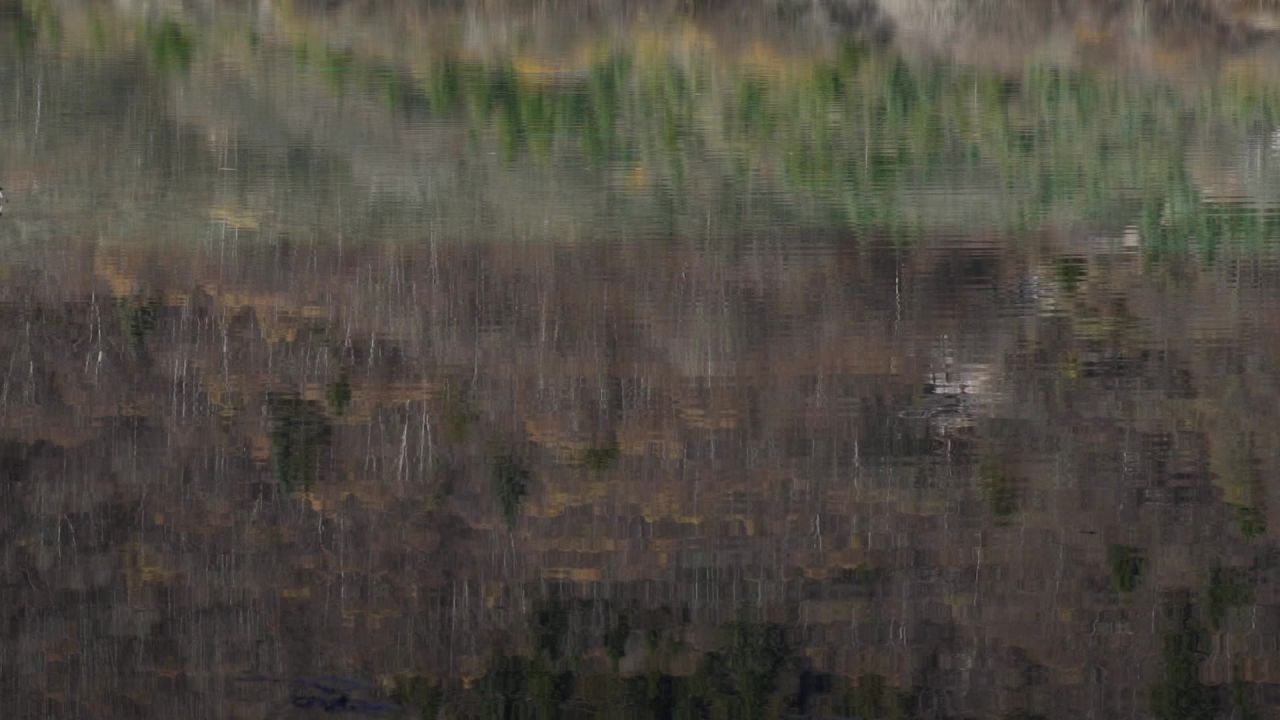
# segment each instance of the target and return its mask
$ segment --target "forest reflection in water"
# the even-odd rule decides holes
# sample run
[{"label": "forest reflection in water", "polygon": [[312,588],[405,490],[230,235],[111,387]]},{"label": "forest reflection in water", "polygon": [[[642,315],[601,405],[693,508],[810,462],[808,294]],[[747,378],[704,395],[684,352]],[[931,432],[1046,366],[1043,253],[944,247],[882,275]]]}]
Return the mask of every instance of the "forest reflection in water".
[{"label": "forest reflection in water", "polygon": [[338,712],[417,717],[1159,717],[1264,717],[1280,708],[1280,600],[1274,480],[1280,444],[1276,357],[1280,347],[1280,46],[1261,4],[1088,2],[1052,11],[1025,3],[926,4],[901,0],[745,7],[449,6],[279,3],[146,5],[2,2],[0,178],[9,201],[0,226],[0,539],[5,630],[0,677],[17,717],[258,717]]}]

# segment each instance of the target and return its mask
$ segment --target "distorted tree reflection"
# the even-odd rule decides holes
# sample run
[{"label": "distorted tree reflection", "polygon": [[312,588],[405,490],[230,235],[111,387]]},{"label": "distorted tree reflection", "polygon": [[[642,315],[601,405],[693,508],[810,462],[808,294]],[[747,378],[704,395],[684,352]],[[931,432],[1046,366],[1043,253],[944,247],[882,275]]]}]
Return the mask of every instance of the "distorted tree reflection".
[{"label": "distorted tree reflection", "polygon": [[116,303],[118,315],[126,334],[130,341],[130,348],[135,351],[140,351],[143,347],[148,336],[156,329],[160,307],[159,303],[153,299],[137,297],[119,298]]},{"label": "distorted tree reflection", "polygon": [[350,381],[348,376],[345,372],[340,375],[338,379],[328,384],[326,388],[326,400],[329,408],[335,415],[340,416],[344,415],[351,402],[352,395]]},{"label": "distorted tree reflection", "polygon": [[[590,646],[582,646],[573,628],[607,607],[561,601],[543,601],[529,616],[533,645],[528,655],[498,653],[491,658],[482,677],[471,692],[463,691],[448,696],[446,715],[504,718],[598,717],[634,719],[657,718],[676,720],[729,720],[792,717],[857,717],[869,720],[892,720],[911,717],[909,695],[880,675],[866,672],[855,679],[814,672],[786,638],[786,629],[776,624],[739,621],[720,626],[714,648],[701,649],[657,639],[678,630],[650,612],[633,620],[619,614],[602,640],[611,662],[606,668],[589,663]],[[648,627],[643,672],[624,673],[618,665],[624,638],[638,627]]]},{"label": "distorted tree reflection", "polygon": [[1247,604],[1253,600],[1253,588],[1248,573],[1241,569],[1219,566],[1213,568],[1210,573],[1206,590],[1207,609],[1211,625],[1214,630],[1220,629],[1229,612],[1233,609]]},{"label": "distorted tree reflection", "polygon": [[1161,675],[1151,689],[1151,707],[1153,715],[1160,720],[1208,720],[1214,717],[1216,710],[1213,691],[1200,680],[1200,668],[1207,654],[1202,630],[1196,620],[1193,607],[1184,601],[1173,608],[1169,619],[1173,627],[1164,635]]},{"label": "distorted tree reflection", "polygon": [[271,452],[277,481],[288,490],[308,490],[319,476],[328,450],[331,434],[331,425],[320,404],[291,393],[273,393],[268,396],[267,405],[270,424]]},{"label": "distorted tree reflection", "polygon": [[391,700],[401,707],[403,715],[414,720],[436,720],[439,716],[444,703],[444,693],[441,687],[429,678],[421,676],[400,674],[393,677],[390,695]]},{"label": "distorted tree reflection", "polygon": [[162,70],[186,70],[190,67],[194,53],[195,41],[190,33],[180,24],[171,20],[166,20],[157,27],[149,29],[147,35],[153,60]]},{"label": "distorted tree reflection", "polygon": [[725,639],[720,652],[710,654],[706,661],[706,670],[726,693],[721,699],[727,707],[728,716],[752,720],[781,715],[784,709],[776,706],[771,697],[779,682],[784,665],[789,660],[790,648],[783,628],[779,625],[738,622],[729,625],[724,631]]},{"label": "distorted tree reflection", "polygon": [[609,657],[615,667],[626,654],[626,646],[631,633],[631,627],[627,614],[620,614],[613,626],[609,628],[604,637],[604,644]]},{"label": "distorted tree reflection", "polygon": [[1211,468],[1214,474],[1214,482],[1222,488],[1224,501],[1231,507],[1238,529],[1248,539],[1256,538],[1266,531],[1267,488],[1261,469],[1260,449],[1264,451],[1273,441],[1273,435],[1258,423],[1256,416],[1260,409],[1252,407],[1252,397],[1243,377],[1230,377],[1223,383],[1222,406],[1239,412],[1222,413],[1211,427]]},{"label": "distorted tree reflection", "polygon": [[617,463],[621,454],[620,449],[614,445],[599,447],[591,447],[584,450],[581,455],[581,464],[593,472],[602,472],[613,468]]},{"label": "distorted tree reflection", "polygon": [[516,456],[509,454],[502,454],[495,457],[492,462],[492,485],[501,515],[509,528],[516,522],[523,499],[528,492],[527,483],[531,473]]},{"label": "distorted tree reflection", "polygon": [[1141,549],[1125,545],[1114,544],[1107,546],[1107,560],[1113,584],[1120,593],[1130,593],[1136,588],[1145,565],[1145,559],[1142,553]]},{"label": "distorted tree reflection", "polygon": [[979,484],[986,498],[997,525],[1008,525],[1018,510],[1018,489],[1015,478],[1010,474],[994,459],[988,457],[979,466]]}]

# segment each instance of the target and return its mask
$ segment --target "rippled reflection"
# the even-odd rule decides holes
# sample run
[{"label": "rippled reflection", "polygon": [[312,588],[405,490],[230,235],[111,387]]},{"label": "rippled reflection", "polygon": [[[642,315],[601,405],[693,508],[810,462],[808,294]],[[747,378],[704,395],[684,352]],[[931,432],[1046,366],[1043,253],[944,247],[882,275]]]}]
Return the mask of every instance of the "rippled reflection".
[{"label": "rippled reflection", "polygon": [[6,615],[0,678],[13,717],[310,717],[333,713],[392,717],[847,718],[1265,717],[1280,707],[1280,595],[1274,475],[1280,455],[1280,332],[1280,17],[1267,3],[1086,1],[1067,8],[1028,2],[490,3],[0,1],[0,378],[0,604]]}]

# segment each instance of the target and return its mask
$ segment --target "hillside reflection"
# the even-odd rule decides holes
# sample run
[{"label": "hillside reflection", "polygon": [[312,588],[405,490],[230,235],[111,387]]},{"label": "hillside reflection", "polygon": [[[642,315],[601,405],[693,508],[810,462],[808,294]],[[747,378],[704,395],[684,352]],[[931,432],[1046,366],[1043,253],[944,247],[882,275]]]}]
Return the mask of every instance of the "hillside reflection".
[{"label": "hillside reflection", "polygon": [[15,717],[307,717],[329,712],[408,717],[831,718],[1263,717],[1280,706],[1280,596],[1274,477],[1280,452],[1280,265],[1280,51],[1266,13],[1247,4],[1087,2],[1057,14],[991,1],[935,12],[908,0],[808,5],[454,7],[405,5],[0,3],[0,80],[0,169],[8,203],[0,223],[0,604],[8,610],[0,677]]}]

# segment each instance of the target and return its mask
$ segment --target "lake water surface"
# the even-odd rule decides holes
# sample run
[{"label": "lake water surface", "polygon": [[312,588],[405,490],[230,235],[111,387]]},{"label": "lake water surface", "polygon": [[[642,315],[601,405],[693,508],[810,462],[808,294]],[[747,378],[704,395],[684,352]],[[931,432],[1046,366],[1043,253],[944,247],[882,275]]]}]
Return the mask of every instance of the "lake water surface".
[{"label": "lake water surface", "polygon": [[436,718],[1073,718],[1246,719],[1280,715],[1280,6],[1248,0],[1030,2],[994,0],[315,2],[304,0],[0,0],[0,533],[0,715],[15,718],[259,718],[345,716]]}]

